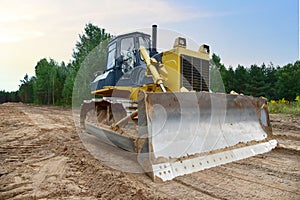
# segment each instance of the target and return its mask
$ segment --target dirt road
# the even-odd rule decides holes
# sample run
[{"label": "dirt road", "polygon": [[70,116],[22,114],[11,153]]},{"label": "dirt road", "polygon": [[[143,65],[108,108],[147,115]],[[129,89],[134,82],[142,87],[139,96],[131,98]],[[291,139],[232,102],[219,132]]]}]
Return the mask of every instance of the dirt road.
[{"label": "dirt road", "polygon": [[93,157],[86,149],[82,143],[75,129],[71,110],[57,107],[36,106],[20,104],[7,103],[0,105],[0,199],[135,199],[300,199],[300,117],[284,115],[270,115],[274,133],[279,142],[279,147],[269,153],[181,177],[165,183],[154,183],[144,174],[132,174],[113,169]]}]

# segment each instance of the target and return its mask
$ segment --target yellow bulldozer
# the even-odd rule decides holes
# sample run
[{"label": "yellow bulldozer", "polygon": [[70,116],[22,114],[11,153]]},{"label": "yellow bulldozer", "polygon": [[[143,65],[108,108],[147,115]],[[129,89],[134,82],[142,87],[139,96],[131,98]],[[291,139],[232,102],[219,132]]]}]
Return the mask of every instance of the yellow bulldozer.
[{"label": "yellow bulldozer", "polygon": [[91,82],[91,92],[97,97],[90,100],[84,100],[80,112],[80,123],[87,132],[124,150],[137,153],[137,160],[144,170],[155,182],[171,180],[176,177],[268,152],[277,146],[277,141],[273,138],[266,99],[262,97],[258,98],[237,94],[214,93],[210,91],[210,49],[208,45],[204,44],[200,46],[198,51],[187,49],[187,40],[181,36],[176,38],[172,49],[157,53],[157,25],[152,25],[152,36],[142,32],[133,32],[115,37],[107,44],[107,60],[105,70]]}]

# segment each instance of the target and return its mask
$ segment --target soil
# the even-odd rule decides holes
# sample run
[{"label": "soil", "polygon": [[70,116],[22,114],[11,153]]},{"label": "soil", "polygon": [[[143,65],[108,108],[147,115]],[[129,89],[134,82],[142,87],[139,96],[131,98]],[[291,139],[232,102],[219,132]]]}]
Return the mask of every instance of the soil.
[{"label": "soil", "polygon": [[0,105],[0,199],[300,199],[300,116],[276,114],[270,115],[274,135],[279,143],[278,147],[271,152],[206,170],[176,178],[174,180],[162,183],[154,183],[145,173],[133,173],[125,172],[109,167],[103,162],[93,157],[83,144],[76,130],[71,109],[59,107],[26,105],[21,103],[8,103]]}]

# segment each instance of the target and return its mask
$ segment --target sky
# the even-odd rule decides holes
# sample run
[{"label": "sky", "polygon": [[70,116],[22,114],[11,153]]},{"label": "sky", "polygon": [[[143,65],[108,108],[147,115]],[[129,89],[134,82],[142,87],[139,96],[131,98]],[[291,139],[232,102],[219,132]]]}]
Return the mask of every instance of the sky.
[{"label": "sky", "polygon": [[282,66],[296,61],[299,57],[299,0],[175,0],[84,0],[0,0],[0,90],[14,91],[18,90],[20,82],[26,73],[30,76],[34,76],[34,69],[38,61],[43,58],[52,58],[59,63],[63,61],[67,64],[72,58],[72,52],[79,37],[83,32],[85,24],[92,23],[115,35],[138,29],[149,27],[153,24],[157,24],[159,29],[166,29],[181,33],[190,38],[198,44],[206,43],[210,45],[211,51],[221,57],[221,62],[234,68],[239,64],[248,67],[253,64],[261,65],[262,63]]}]

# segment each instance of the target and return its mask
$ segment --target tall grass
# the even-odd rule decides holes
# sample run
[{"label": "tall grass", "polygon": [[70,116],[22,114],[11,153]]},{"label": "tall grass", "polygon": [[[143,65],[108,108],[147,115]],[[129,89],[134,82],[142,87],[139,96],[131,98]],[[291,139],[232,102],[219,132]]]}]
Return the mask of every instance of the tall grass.
[{"label": "tall grass", "polygon": [[269,109],[270,113],[278,113],[291,114],[300,116],[300,96],[297,96],[295,100],[296,101],[290,102],[288,101],[283,98],[283,99],[275,101],[276,100],[271,100],[269,103]]}]

